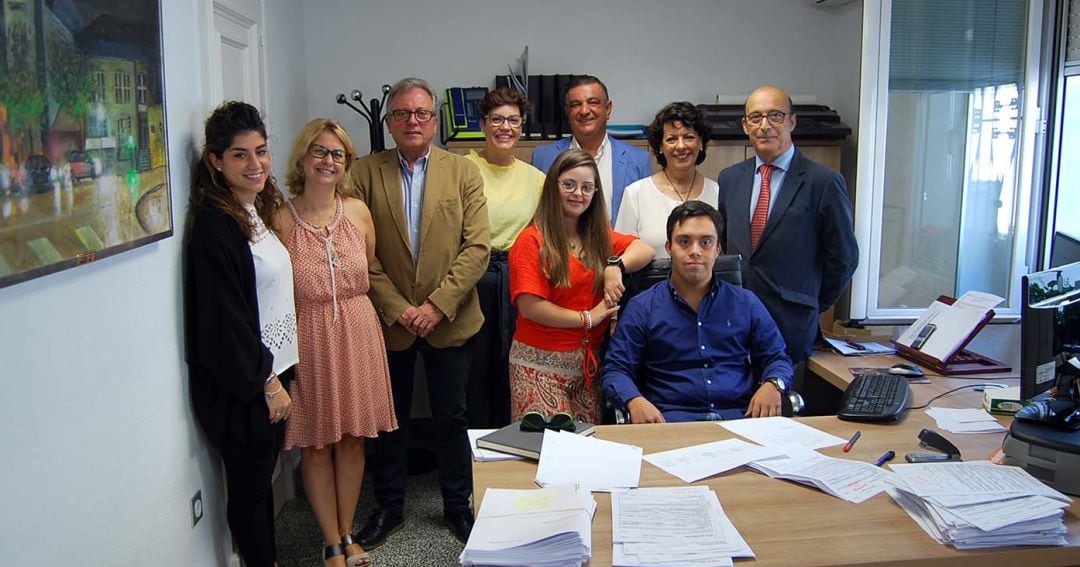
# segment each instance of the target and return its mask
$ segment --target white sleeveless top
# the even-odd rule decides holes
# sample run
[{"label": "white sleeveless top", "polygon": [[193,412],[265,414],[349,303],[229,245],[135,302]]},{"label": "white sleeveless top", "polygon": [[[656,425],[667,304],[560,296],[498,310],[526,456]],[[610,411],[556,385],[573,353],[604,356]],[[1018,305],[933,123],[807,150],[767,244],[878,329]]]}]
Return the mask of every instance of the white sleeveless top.
[{"label": "white sleeveless top", "polygon": [[243,204],[253,222],[254,232],[250,246],[254,263],[262,342],[274,354],[273,371],[279,375],[299,362],[297,339],[292,264],[286,248],[266,227],[253,205]]}]

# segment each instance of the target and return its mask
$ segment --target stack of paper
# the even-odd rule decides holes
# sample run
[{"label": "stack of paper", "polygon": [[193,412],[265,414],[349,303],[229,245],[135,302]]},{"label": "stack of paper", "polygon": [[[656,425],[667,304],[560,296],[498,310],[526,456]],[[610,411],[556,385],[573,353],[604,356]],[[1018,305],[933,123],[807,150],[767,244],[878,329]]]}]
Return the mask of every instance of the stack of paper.
[{"label": "stack of paper", "polygon": [[897,473],[889,480],[896,486],[888,492],[928,534],[940,543],[964,549],[1021,545],[1065,545],[1067,530],[1062,520],[1065,508],[1071,504],[1071,498],[1043,484],[1019,467],[997,465],[986,461],[923,464],[899,464],[890,466]]},{"label": "stack of paper", "polygon": [[549,567],[584,564],[591,556],[591,520],[596,504],[590,493],[571,485],[565,485],[534,490],[487,489],[474,527],[459,560],[462,566],[485,565]]},{"label": "stack of paper", "polygon": [[576,484],[590,491],[608,491],[621,488],[635,488],[639,485],[642,455],[642,448],[583,436],[569,432],[545,430],[543,440],[543,450],[540,455],[535,481],[540,486],[559,484]]},{"label": "stack of paper", "polygon": [[938,427],[954,433],[970,433],[1001,432],[1007,429],[999,424],[994,417],[982,409],[974,408],[957,409],[932,407],[926,410],[927,414],[934,418]]},{"label": "stack of paper", "polygon": [[620,567],[690,565],[697,567],[732,566],[732,557],[754,557],[754,554],[724,512],[715,493],[705,485],[673,488],[646,488],[612,493],[612,522],[613,566]]},{"label": "stack of paper", "polygon": [[842,355],[847,356],[863,356],[883,354],[895,354],[896,349],[890,346],[875,342],[866,342],[860,343],[836,338],[824,337],[825,341]]},{"label": "stack of paper", "polygon": [[751,463],[751,467],[774,478],[782,478],[813,486],[833,496],[855,503],[860,503],[887,489],[887,479],[890,473],[870,463],[826,456],[804,447],[794,446],[781,447],[785,456],[762,459]]}]

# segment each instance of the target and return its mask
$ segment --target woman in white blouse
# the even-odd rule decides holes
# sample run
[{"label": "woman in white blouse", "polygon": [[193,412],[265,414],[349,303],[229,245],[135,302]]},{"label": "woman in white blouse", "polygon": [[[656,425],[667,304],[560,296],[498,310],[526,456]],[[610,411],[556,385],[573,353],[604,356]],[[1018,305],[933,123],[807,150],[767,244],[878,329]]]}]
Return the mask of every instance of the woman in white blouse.
[{"label": "woman in white blouse", "polygon": [[198,422],[223,459],[227,486],[227,521],[240,555],[247,567],[276,566],[272,475],[292,405],[288,389],[298,357],[292,267],[285,247],[266,227],[284,199],[272,180],[266,129],[258,110],[244,102],[228,102],[217,108],[205,122],[205,147],[192,175],[185,260],[185,337],[193,408]]},{"label": "woman in white blouse", "polygon": [[680,203],[692,200],[704,201],[715,207],[718,202],[718,184],[700,173],[696,167],[705,160],[710,127],[704,114],[690,102],[672,102],[659,111],[646,130],[647,139],[661,170],[628,186],[625,191],[615,226],[616,231],[636,235],[654,248],[659,259],[669,257],[664,248],[666,238],[666,221],[671,211]]}]

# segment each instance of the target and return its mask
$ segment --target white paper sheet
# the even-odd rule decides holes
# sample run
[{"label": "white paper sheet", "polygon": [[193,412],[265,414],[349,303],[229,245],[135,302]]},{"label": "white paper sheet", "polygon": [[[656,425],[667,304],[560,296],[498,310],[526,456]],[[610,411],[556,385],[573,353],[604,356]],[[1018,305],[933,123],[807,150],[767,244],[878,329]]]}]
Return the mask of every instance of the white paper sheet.
[{"label": "white paper sheet", "polygon": [[755,461],[750,466],[775,478],[783,478],[814,486],[829,494],[854,503],[860,503],[886,490],[888,485],[889,472],[870,463],[841,458],[828,457],[801,446],[782,447],[786,456]]},{"label": "white paper sheet", "polygon": [[645,460],[688,483],[692,482],[742,466],[753,461],[781,454],[777,449],[764,447],[736,439],[729,439],[720,441],[687,447],[646,455]]},{"label": "white paper sheet", "polygon": [[790,445],[796,445],[816,449],[845,444],[847,440],[838,437],[811,427],[789,418],[783,417],[769,417],[721,421],[718,425],[740,436],[765,446]]},{"label": "white paper sheet", "polygon": [[939,428],[956,433],[972,433],[999,432],[1007,430],[993,416],[982,409],[976,408],[968,408],[960,409],[932,407],[926,410],[927,414],[934,418]]},{"label": "white paper sheet", "polygon": [[608,491],[620,488],[637,488],[640,478],[642,448],[560,431],[545,430],[542,450],[539,461],[535,481],[542,486],[557,484],[577,484],[591,491]]}]

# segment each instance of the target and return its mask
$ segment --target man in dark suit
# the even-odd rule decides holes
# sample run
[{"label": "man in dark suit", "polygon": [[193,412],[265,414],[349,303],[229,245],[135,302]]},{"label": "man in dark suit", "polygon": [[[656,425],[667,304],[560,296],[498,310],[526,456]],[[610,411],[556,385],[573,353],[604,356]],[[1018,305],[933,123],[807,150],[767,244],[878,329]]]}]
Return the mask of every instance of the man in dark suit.
[{"label": "man in dark suit", "polygon": [[546,173],[559,154],[570,148],[581,148],[596,159],[611,223],[615,223],[625,186],[652,174],[652,162],[647,152],[643,149],[610,137],[606,134],[606,125],[611,115],[613,105],[608,96],[608,89],[596,76],[580,75],[572,78],[569,83],[565,103],[565,108],[574,137],[535,147],[531,165]]},{"label": "man in dark suit", "polygon": [[719,178],[719,209],[726,222],[722,247],[730,253],[741,254],[744,287],[756,293],[778,325],[793,363],[797,364],[808,359],[819,332],[818,316],[834,304],[848,284],[858,264],[858,246],[854,235],[852,210],[844,179],[838,172],[805,158],[793,145],[791,135],[796,125],[796,117],[790,97],[777,87],[765,86],[754,91],[747,99],[742,125],[755,150],[756,156],[721,171]]},{"label": "man in dark suit", "polygon": [[371,466],[377,509],[359,534],[359,545],[371,550],[402,527],[414,366],[418,355],[424,359],[431,412],[436,422],[438,469],[445,517],[454,535],[465,542],[474,522],[469,503],[471,491],[471,461],[467,435],[466,390],[471,365],[471,339],[483,324],[475,286],[486,269],[489,255],[489,224],[482,179],[476,166],[465,158],[431,146],[438,121],[434,93],[427,81],[409,77],[391,87],[386,121],[397,147],[359,159],[352,170],[352,180],[359,196],[371,210],[376,232],[375,258],[369,266],[370,296],[383,324],[398,431],[382,433],[375,440],[376,452]]}]

